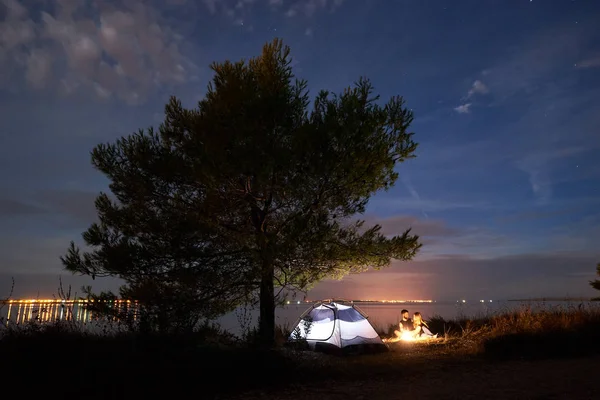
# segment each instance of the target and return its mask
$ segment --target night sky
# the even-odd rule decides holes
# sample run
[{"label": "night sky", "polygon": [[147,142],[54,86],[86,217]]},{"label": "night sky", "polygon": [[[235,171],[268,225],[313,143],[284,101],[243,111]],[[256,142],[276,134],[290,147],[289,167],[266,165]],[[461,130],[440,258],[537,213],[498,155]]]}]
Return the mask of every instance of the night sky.
[{"label": "night sky", "polygon": [[[340,91],[363,75],[370,78],[383,99],[400,94],[415,113],[414,137],[420,144],[416,158],[399,166],[400,179],[392,190],[372,198],[365,219],[382,224],[386,233],[400,233],[410,226],[423,238],[424,247],[415,261],[318,285],[308,298],[338,297],[370,299],[498,299],[545,296],[594,296],[589,284],[600,256],[600,1],[594,0],[466,0],[462,1],[396,0],[222,0],[82,1],[0,0],[0,298],[8,294],[10,277],[16,278],[15,296],[50,296],[57,291],[59,276],[75,290],[92,280],[73,277],[62,269],[59,259],[72,239],[81,244],[81,234],[95,218],[93,201],[98,192],[107,189],[107,179],[91,167],[89,151],[96,145],[160,123],[164,104],[173,93],[191,108],[202,97],[212,74],[207,65],[216,60],[247,58],[259,54],[263,44],[279,36],[291,47],[297,76],[308,80],[310,89]],[[115,288],[115,281],[95,280],[94,289]]]}]

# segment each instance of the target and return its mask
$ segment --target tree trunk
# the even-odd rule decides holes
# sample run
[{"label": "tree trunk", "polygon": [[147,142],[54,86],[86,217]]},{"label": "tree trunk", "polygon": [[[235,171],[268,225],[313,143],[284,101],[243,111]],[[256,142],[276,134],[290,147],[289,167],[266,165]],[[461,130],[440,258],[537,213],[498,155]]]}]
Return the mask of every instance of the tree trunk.
[{"label": "tree trunk", "polygon": [[275,343],[275,310],[274,287],[274,268],[272,263],[265,260],[263,263],[260,288],[260,299],[259,331],[259,335],[262,346],[269,347],[273,347]]}]

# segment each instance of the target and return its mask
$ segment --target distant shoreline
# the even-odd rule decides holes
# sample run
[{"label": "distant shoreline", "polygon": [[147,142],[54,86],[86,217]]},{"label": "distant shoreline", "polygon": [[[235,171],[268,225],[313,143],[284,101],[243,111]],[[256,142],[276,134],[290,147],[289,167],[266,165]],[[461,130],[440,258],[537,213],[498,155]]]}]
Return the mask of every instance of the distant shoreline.
[{"label": "distant shoreline", "polygon": [[[367,303],[388,304],[392,305],[397,304],[417,304],[450,303],[470,303],[470,304],[483,302],[480,300],[469,300],[465,301],[453,300],[402,300],[392,301],[370,300],[336,300],[342,302],[360,303],[364,304]],[[537,301],[566,302],[581,301],[585,302],[594,301],[598,301],[599,299],[585,297],[535,297],[537,298],[497,299],[493,300],[493,302],[503,302],[507,301],[514,302],[532,302]],[[321,300],[307,300],[300,303],[317,303]],[[486,299],[484,303],[488,302]],[[492,302],[492,299],[488,301]],[[292,305],[295,303],[289,303]]]},{"label": "distant shoreline", "polygon": [[584,302],[597,301],[597,299],[587,298],[576,297],[572,298],[567,298],[563,297],[557,298],[550,297],[547,297],[543,298],[538,298],[516,299],[510,299],[506,301],[519,301],[523,302],[544,301],[548,301],[557,302],[561,301],[568,302],[579,301]]},{"label": "distant shoreline", "polygon": [[[411,305],[418,304],[451,304],[455,303],[462,304],[488,303],[488,300],[483,301],[471,300],[465,301],[455,300],[352,300],[334,299],[333,301],[367,305],[369,304],[386,305],[396,305],[407,304]],[[593,302],[600,301],[600,298],[566,297],[539,297],[537,298],[498,299],[492,301],[495,302],[571,302]],[[60,303],[65,301],[58,299],[0,299],[0,305],[3,306],[11,304],[15,305],[27,303],[33,304],[46,303]],[[291,306],[295,305],[314,304],[328,300],[304,300],[302,301],[288,301],[285,305]],[[84,303],[86,300],[70,300],[66,302],[72,305],[72,303]]]}]

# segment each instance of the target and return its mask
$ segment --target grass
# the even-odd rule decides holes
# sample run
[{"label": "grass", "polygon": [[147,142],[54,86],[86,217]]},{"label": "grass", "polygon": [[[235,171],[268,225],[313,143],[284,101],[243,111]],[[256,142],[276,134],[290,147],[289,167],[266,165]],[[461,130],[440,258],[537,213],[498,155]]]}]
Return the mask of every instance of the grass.
[{"label": "grass", "polygon": [[[539,311],[535,311],[530,307],[523,307],[518,310],[470,319],[464,318],[453,320],[445,320],[437,315],[427,321],[432,331],[439,334],[443,339],[442,345],[450,348],[466,350],[467,352],[493,360],[520,359],[533,359],[582,356],[589,354],[600,354],[600,343],[597,339],[600,335],[600,309],[597,305],[581,306],[571,307],[558,306],[551,308],[545,307]],[[386,331],[380,332],[383,337],[391,337],[397,325],[391,325]]]},{"label": "grass", "polygon": [[[243,338],[237,338],[214,325],[206,324],[190,334],[173,336],[140,334],[117,330],[110,333],[89,334],[72,324],[57,323],[47,324],[33,323],[11,328],[0,329],[0,352],[3,360],[0,364],[4,381],[22,387],[59,388],[64,395],[86,393],[87,398],[121,398],[164,395],[175,396],[192,392],[203,399],[251,389],[266,389],[294,383],[300,384],[336,380],[354,381],[358,379],[398,379],[409,375],[412,368],[421,365],[441,370],[477,360],[483,362],[513,359],[532,359],[581,356],[600,353],[600,307],[580,308],[575,307],[536,312],[526,309],[473,319],[445,320],[437,316],[428,321],[432,331],[441,334],[441,339],[434,342],[393,344],[389,353],[352,357],[338,357],[291,349],[282,346],[289,333],[289,327],[280,327],[277,334],[279,346],[274,350],[261,350],[255,346],[256,331],[248,329]],[[381,336],[388,336],[396,326],[390,326]]]}]

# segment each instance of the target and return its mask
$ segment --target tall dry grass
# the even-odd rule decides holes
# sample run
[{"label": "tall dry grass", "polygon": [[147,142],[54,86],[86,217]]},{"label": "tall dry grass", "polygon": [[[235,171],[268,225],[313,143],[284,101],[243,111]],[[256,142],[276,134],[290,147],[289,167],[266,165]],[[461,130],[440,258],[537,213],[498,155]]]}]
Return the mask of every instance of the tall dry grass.
[{"label": "tall dry grass", "polygon": [[[506,311],[495,314],[473,318],[462,318],[447,320],[437,315],[427,321],[431,331],[438,334],[444,344],[449,347],[460,348],[474,354],[482,354],[495,359],[510,358],[519,358],[523,359],[571,356],[577,356],[600,353],[600,304],[582,304],[575,306],[533,307],[525,306],[513,311]],[[397,325],[392,325],[385,331],[379,331],[385,337],[391,337]]]},{"label": "tall dry grass", "polygon": [[532,307],[523,307],[517,310],[499,313],[473,319],[465,318],[447,321],[438,316],[432,318],[428,323],[434,331],[456,338],[463,338],[471,336],[477,336],[492,337],[518,333],[541,333],[559,330],[572,330],[579,327],[600,325],[600,305],[585,305],[583,303],[577,306],[563,306],[547,307],[537,311]]}]

